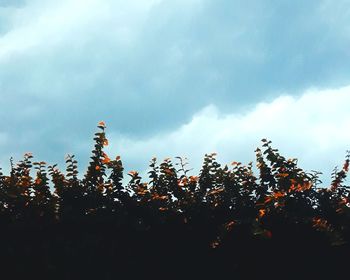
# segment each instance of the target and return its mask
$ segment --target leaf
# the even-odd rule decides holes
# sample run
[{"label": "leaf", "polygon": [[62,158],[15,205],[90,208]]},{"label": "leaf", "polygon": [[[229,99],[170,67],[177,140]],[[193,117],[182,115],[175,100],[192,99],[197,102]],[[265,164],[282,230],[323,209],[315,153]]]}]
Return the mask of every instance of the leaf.
[{"label": "leaf", "polygon": [[102,164],[103,163],[109,163],[111,161],[107,154],[103,152],[102,156],[103,156]]},{"label": "leaf", "polygon": [[225,225],[225,229],[228,231],[232,230],[233,226],[237,223],[234,221],[229,221],[231,222],[227,222]]},{"label": "leaf", "polygon": [[99,127],[105,128],[106,126],[104,121],[100,121],[98,124]]},{"label": "leaf", "polygon": [[103,141],[103,146],[108,146],[109,142],[108,143],[108,139],[105,138]]},{"label": "leaf", "polygon": [[274,192],[273,195],[274,198],[277,199],[281,197],[284,197],[285,195],[285,193],[283,192]]},{"label": "leaf", "polygon": [[35,183],[36,185],[40,185],[42,183],[42,179],[38,178],[36,178]]},{"label": "leaf", "polygon": [[133,177],[137,176],[138,174],[138,172],[133,170],[131,171],[129,171],[128,174],[129,175]]},{"label": "leaf", "polygon": [[194,183],[198,181],[199,179],[199,177],[197,176],[190,176],[189,178],[191,183]]},{"label": "leaf", "polygon": [[289,174],[287,173],[280,173],[275,176],[277,177],[283,177],[284,178],[289,176]]},{"label": "leaf", "polygon": [[259,218],[262,218],[266,213],[266,209],[260,209],[258,214]]},{"label": "leaf", "polygon": [[222,188],[216,188],[218,189],[214,189],[209,192],[208,191],[208,195],[215,195],[220,193],[224,191],[226,189]]},{"label": "leaf", "polygon": [[185,177],[184,177],[180,180],[178,180],[178,185],[179,187],[183,187],[187,185],[188,181],[189,180]]}]

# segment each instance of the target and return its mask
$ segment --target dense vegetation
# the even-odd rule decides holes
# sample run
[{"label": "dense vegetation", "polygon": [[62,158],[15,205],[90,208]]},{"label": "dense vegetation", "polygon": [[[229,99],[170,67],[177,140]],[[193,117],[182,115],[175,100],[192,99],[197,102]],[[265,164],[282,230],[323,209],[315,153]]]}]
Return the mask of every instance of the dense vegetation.
[{"label": "dense vegetation", "polygon": [[0,174],[0,255],[1,275],[9,274],[9,279],[34,277],[48,279],[126,279],[141,276],[145,278],[197,278],[213,276],[217,279],[268,279],[307,278],[336,278],[343,274],[349,275],[349,269],[345,265],[349,262],[350,220],[349,188],[344,183],[349,167],[350,154],[348,153],[342,168],[333,172],[331,187],[320,187],[319,172],[308,173],[297,167],[297,159],[286,159],[271,147],[271,142],[263,139],[261,148],[256,149],[256,165],[259,173],[254,176],[252,163],[245,166],[238,162],[232,162],[230,166],[221,166],[216,160],[214,153],[205,155],[199,176],[190,176],[185,159],[177,157],[175,163],[169,158],[158,164],[155,157],[150,161],[149,182],[143,182],[137,171],[129,171],[130,182],[123,186],[123,166],[120,156],[112,159],[102,150],[108,143],[105,134],[105,124],[100,122],[94,138],[95,144],[86,174],[79,179],[77,162],[73,156],[67,156],[66,172],[62,173],[55,165],[47,167],[45,162],[33,162],[31,153],[25,154],[23,160],[16,164],[11,163],[10,175]]}]

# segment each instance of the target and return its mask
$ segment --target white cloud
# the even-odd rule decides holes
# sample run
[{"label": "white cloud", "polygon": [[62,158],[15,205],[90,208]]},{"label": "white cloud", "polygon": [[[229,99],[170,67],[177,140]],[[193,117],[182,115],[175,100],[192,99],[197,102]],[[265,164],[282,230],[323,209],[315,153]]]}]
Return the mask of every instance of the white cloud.
[{"label": "white cloud", "polygon": [[127,44],[135,32],[139,29],[143,22],[147,17],[149,10],[156,4],[160,2],[159,0],[148,1],[144,0],[138,0],[130,2],[118,1],[78,0],[65,0],[63,1],[35,1],[29,2],[25,8],[19,9],[12,18],[12,29],[0,38],[0,59],[5,59],[13,55],[33,49],[37,48],[42,49],[55,47],[60,44],[74,46],[75,43],[84,44],[84,40],[93,34],[104,33],[113,33],[113,38],[117,40],[120,44]]},{"label": "white cloud", "polygon": [[350,86],[337,89],[325,90],[310,89],[299,97],[294,97],[283,95],[268,103],[260,103],[252,110],[243,114],[220,114],[218,108],[212,105],[205,108],[193,116],[192,120],[171,133],[158,135],[145,140],[139,140],[124,138],[112,133],[110,137],[112,143],[111,147],[117,148],[124,159],[128,167],[138,166],[144,168],[147,163],[153,156],[157,156],[161,160],[166,157],[187,156],[192,166],[198,171],[205,153],[217,152],[219,161],[224,164],[228,164],[234,160],[246,163],[255,160],[254,149],[261,144],[259,140],[266,137],[273,141],[273,146],[279,149],[282,155],[299,158],[299,165],[309,171],[314,170],[324,172],[323,183],[329,183],[331,172],[335,165],[341,165],[345,155],[345,151],[350,148],[350,112],[348,107],[350,103]]},{"label": "white cloud", "polygon": [[[340,126],[346,126],[345,118],[336,123],[335,117],[346,109],[331,111],[347,103],[336,104],[328,108],[321,104],[316,105],[324,91],[314,90],[316,96],[312,102],[302,99],[312,95],[312,91],[298,99],[286,96],[269,103],[256,105],[255,110],[243,113],[244,106],[251,106],[274,96],[283,89],[291,94],[315,85],[320,88],[341,86],[349,83],[348,47],[348,11],[345,0],[333,5],[333,1],[296,1],[289,3],[252,1],[164,0],[47,0],[13,1],[4,8],[0,6],[0,95],[3,106],[0,117],[7,120],[1,128],[12,140],[0,145],[1,165],[6,165],[10,156],[17,158],[25,151],[30,150],[41,159],[60,164],[65,152],[73,152],[85,164],[84,159],[88,159],[91,132],[96,121],[104,119],[117,134],[125,136],[118,138],[116,149],[126,156],[131,168],[142,168],[152,156],[188,155],[192,165],[199,165],[205,152],[217,151],[223,163],[233,160],[249,161],[254,159],[254,150],[262,137],[269,137],[281,151],[300,158],[302,163],[313,162],[312,168],[319,169],[336,164],[343,155],[345,148],[339,144],[338,154],[331,158],[328,153],[335,145],[329,135],[338,133]],[[320,152],[318,160],[313,160],[313,146]],[[284,115],[286,106],[291,114]],[[223,115],[223,111],[236,113]],[[156,131],[158,136],[149,138]],[[327,110],[329,119],[324,118]]]}]

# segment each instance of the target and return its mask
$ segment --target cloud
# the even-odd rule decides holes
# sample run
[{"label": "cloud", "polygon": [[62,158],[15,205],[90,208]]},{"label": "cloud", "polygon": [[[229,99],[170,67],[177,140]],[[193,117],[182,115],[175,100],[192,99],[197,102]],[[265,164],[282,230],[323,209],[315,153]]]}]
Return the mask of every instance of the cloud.
[{"label": "cloud", "polygon": [[346,150],[350,148],[350,114],[348,108],[350,101],[350,86],[337,89],[324,90],[310,89],[299,97],[293,97],[285,94],[268,103],[259,103],[253,109],[242,114],[222,114],[216,106],[210,105],[194,115],[191,121],[181,126],[173,132],[159,135],[141,141],[136,139],[124,138],[112,133],[110,137],[113,149],[117,149],[120,154],[124,157],[128,167],[138,166],[144,175],[145,165],[141,167],[140,163],[146,163],[154,156],[158,156],[160,161],[167,157],[183,156],[189,158],[190,164],[198,172],[205,153],[217,152],[219,161],[223,164],[228,164],[233,161],[240,161],[246,164],[255,160],[254,149],[261,144],[259,140],[266,137],[273,141],[273,146],[279,149],[281,154],[289,158],[299,158],[299,165],[307,170],[317,170],[324,173],[323,179],[326,184],[330,182],[330,175],[334,166],[342,164]]},{"label": "cloud", "polygon": [[1,104],[0,119],[4,121],[0,129],[0,133],[6,133],[11,140],[0,145],[1,165],[5,164],[10,156],[17,158],[26,151],[32,151],[38,158],[60,163],[65,153],[74,153],[82,159],[92,143],[87,141],[94,132],[94,124],[105,119],[110,125],[110,130],[124,139],[137,139],[141,142],[147,141],[154,135],[168,135],[186,123],[190,123],[195,113],[210,105],[218,111],[218,118],[234,113],[239,116],[256,107],[256,103],[272,101],[284,91],[295,97],[301,95],[307,87],[336,88],[349,84],[349,34],[348,29],[350,18],[346,1],[299,1],[288,2],[282,1],[174,0],[137,0],[133,1],[109,0],[71,0],[53,1],[32,0],[28,1],[2,1],[0,7],[0,98]]},{"label": "cloud", "polygon": [[[23,98],[29,106],[40,102],[40,116],[65,109],[65,114],[54,121],[63,124],[69,121],[78,126],[82,119],[75,117],[73,112],[78,110],[88,123],[94,123],[101,118],[110,117],[122,132],[141,136],[165,129],[172,129],[189,119],[193,113],[208,104],[213,104],[228,112],[233,108],[237,110],[243,106],[275,97],[282,89],[296,94],[311,86],[338,86],[349,82],[344,73],[348,73],[349,66],[346,62],[350,55],[346,47],[350,40],[340,32],[347,21],[345,10],[340,22],[332,18],[342,10],[320,4],[316,1],[289,4],[254,1],[159,1],[107,1],[87,0],[42,1],[34,0],[13,12],[7,32],[0,37],[0,84],[1,94],[13,109],[2,113],[11,116],[19,127],[23,121],[16,116]],[[136,127],[131,130],[126,120],[138,115],[147,108]]]},{"label": "cloud", "polygon": [[25,0],[0,0],[0,7],[5,8],[3,7],[7,7],[20,6],[24,4]]},{"label": "cloud", "polygon": [[3,145],[7,143],[8,141],[8,135],[5,133],[0,133],[0,145]]}]

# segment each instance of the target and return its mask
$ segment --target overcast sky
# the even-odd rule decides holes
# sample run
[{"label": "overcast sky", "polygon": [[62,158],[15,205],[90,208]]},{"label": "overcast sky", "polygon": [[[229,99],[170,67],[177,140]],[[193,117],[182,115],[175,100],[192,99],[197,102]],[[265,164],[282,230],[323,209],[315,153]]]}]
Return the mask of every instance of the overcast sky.
[{"label": "overcast sky", "polygon": [[110,157],[121,155],[127,170],[145,171],[151,158],[155,156],[161,160],[166,157],[187,156],[191,166],[198,170],[205,153],[217,152],[219,161],[224,164],[234,160],[246,163],[255,159],[254,149],[260,145],[260,139],[266,136],[285,157],[297,157],[301,166],[308,170],[315,169],[324,173],[323,180],[328,183],[333,166],[342,165],[346,150],[350,149],[350,0],[297,0],[293,1],[275,0],[210,0],[0,0],[0,166],[7,171],[11,155],[18,161],[26,151],[33,152],[36,160],[44,160],[51,164],[56,163],[64,170],[64,157],[67,153],[76,154],[82,170],[87,166],[97,121],[106,121]]}]

